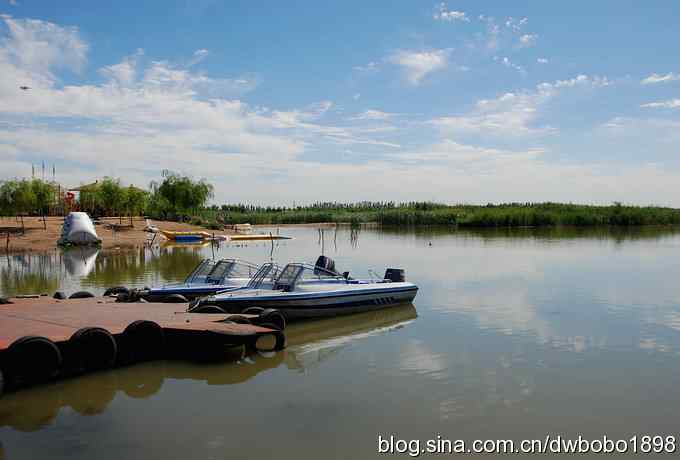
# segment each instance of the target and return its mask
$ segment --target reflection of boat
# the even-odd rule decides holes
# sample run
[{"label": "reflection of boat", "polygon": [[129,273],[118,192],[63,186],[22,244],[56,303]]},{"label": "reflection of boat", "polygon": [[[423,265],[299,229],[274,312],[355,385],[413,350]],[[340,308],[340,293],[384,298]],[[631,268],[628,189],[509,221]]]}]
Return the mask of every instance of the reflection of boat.
[{"label": "reflection of boat", "polygon": [[200,249],[201,248],[206,248],[210,246],[214,242],[210,241],[201,240],[190,242],[179,242],[171,240],[163,240],[160,244],[161,247],[165,248],[180,247],[187,248],[187,247]]},{"label": "reflection of boat", "polygon": [[62,235],[58,242],[61,245],[67,245],[71,244],[78,245],[101,244],[101,240],[97,235],[94,225],[87,213],[83,212],[71,212],[65,217],[62,229]]},{"label": "reflection of boat", "polygon": [[147,298],[152,301],[173,294],[180,294],[189,299],[212,294],[222,290],[245,286],[258,269],[257,265],[238,259],[225,259],[218,261],[207,259],[197,265],[182,283],[170,284],[150,289]]},{"label": "reflection of boat", "polygon": [[76,277],[84,277],[91,273],[95,266],[95,262],[98,254],[99,254],[99,249],[95,247],[78,247],[76,248],[70,248],[63,251],[63,257],[64,265],[69,275]]},{"label": "reflection of boat", "polygon": [[418,288],[415,284],[404,281],[403,270],[387,269],[383,280],[355,280],[320,266],[301,263],[292,263],[287,265],[277,274],[277,266],[271,262],[262,266],[245,288],[222,292],[199,301],[193,308],[197,308],[201,305],[216,305],[228,312],[240,312],[245,308],[253,306],[278,309],[288,319],[308,318],[334,316],[381,309],[411,301],[415,298]]},{"label": "reflection of boat", "polygon": [[418,317],[415,306],[411,303],[404,303],[397,307],[361,313],[351,316],[342,316],[335,318],[327,318],[310,321],[299,321],[286,327],[286,338],[288,342],[288,352],[296,352],[329,347],[343,344],[360,338],[378,334],[402,327]]},{"label": "reflection of boat", "polygon": [[270,240],[283,240],[292,239],[292,237],[282,236],[283,235],[263,234],[249,234],[245,235],[231,235],[228,237],[229,241],[247,241]]}]

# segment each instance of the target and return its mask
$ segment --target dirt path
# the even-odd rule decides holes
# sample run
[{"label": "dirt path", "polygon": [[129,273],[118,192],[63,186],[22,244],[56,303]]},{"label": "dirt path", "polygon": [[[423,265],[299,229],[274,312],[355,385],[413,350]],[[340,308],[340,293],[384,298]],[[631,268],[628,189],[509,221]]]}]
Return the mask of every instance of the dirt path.
[{"label": "dirt path", "polygon": [[[0,221],[0,252],[5,252],[7,241],[7,234],[10,233],[9,246],[9,252],[45,251],[56,247],[57,241],[60,237],[63,217],[47,217],[47,230],[44,229],[42,218],[36,217],[24,217],[25,234],[21,236],[21,222],[13,218],[2,217]],[[102,240],[102,249],[131,248],[143,245],[147,239],[154,235],[144,232],[146,221],[141,218],[133,218],[133,228],[127,227],[117,231],[113,230],[107,223],[119,224],[119,218],[103,218],[101,224],[95,226],[98,235]],[[151,221],[154,225],[164,230],[177,231],[187,231],[196,230],[214,232],[201,227],[183,223],[160,221]],[[215,231],[216,234],[229,234],[234,232],[227,231]],[[123,218],[123,225],[129,224],[129,218]]]}]

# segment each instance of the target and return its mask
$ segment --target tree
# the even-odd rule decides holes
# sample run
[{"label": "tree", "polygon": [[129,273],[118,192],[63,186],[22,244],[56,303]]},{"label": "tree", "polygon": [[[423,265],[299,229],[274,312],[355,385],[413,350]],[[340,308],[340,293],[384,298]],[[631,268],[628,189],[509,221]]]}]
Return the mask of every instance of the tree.
[{"label": "tree", "polygon": [[122,217],[121,213],[124,208],[126,200],[126,190],[120,184],[120,180],[107,177],[97,186],[97,195],[98,199],[108,216],[112,216],[119,212],[120,221],[122,224]]},{"label": "tree", "polygon": [[142,213],[146,207],[149,193],[131,185],[126,189],[125,202],[125,209],[128,211],[130,220],[130,225],[133,226],[133,222],[132,218],[134,213]]},{"label": "tree", "polygon": [[46,215],[49,211],[49,206],[54,202],[55,194],[54,187],[50,184],[39,179],[33,179],[31,182],[31,188],[35,197],[35,205],[43,220],[44,228],[46,231]]},{"label": "tree", "polygon": [[36,196],[29,180],[24,179],[16,182],[11,193],[11,200],[14,210],[21,217],[22,234],[25,233],[25,228],[23,216],[36,208]]},{"label": "tree", "polygon": [[163,171],[163,180],[160,185],[152,183],[152,188],[158,196],[154,201],[157,203],[165,203],[169,210],[176,215],[180,214],[184,214],[191,210],[195,211],[199,208],[203,207],[213,195],[213,186],[202,179],[196,182],[187,176],[182,176],[169,171]]}]

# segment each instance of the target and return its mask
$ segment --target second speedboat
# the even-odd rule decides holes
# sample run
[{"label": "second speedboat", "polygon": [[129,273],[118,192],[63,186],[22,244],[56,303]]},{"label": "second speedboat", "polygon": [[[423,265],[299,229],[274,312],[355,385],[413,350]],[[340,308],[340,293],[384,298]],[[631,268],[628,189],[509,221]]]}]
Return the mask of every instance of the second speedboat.
[{"label": "second speedboat", "polygon": [[190,300],[195,298],[217,293],[226,289],[231,289],[246,286],[250,279],[258,270],[257,265],[238,259],[224,259],[217,261],[206,259],[199,264],[186,279],[183,283],[170,284],[150,289],[144,297],[149,301],[162,301],[172,295],[179,294]]},{"label": "second speedboat", "polygon": [[413,301],[419,288],[414,284],[404,280],[404,270],[387,268],[384,278],[380,280],[354,280],[346,274],[342,275],[322,267],[303,263],[290,263],[280,270],[276,264],[268,263],[263,265],[244,288],[231,289],[194,302],[190,310],[198,312],[209,306],[216,306],[229,313],[239,313],[245,310],[253,311],[252,307],[277,309],[288,319],[315,318],[355,313],[380,309]]}]

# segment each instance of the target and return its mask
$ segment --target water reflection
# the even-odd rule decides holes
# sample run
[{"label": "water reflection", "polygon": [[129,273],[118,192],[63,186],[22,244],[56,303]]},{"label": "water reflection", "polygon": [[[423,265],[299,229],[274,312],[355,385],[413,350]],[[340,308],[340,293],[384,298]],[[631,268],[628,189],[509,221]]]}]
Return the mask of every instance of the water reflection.
[{"label": "water reflection", "polygon": [[151,362],[87,375],[43,386],[39,386],[4,395],[0,401],[0,427],[6,426],[22,432],[38,431],[53,424],[61,409],[68,407],[80,415],[89,416],[103,413],[119,393],[135,399],[146,399],[158,393],[167,380],[189,380],[202,382],[208,385],[233,385],[246,382],[262,372],[284,364],[290,369],[298,371],[309,369],[330,358],[339,350],[360,339],[389,332],[406,326],[417,316],[415,308],[411,303],[394,308],[347,317],[326,319],[322,321],[297,323],[286,331],[290,347],[280,352],[243,354],[243,348],[232,349],[234,362],[205,364],[176,361]]},{"label": "water reflection", "polygon": [[[58,287],[99,289],[114,284],[149,285],[182,278],[203,257],[237,257],[256,262],[314,261],[321,250],[335,259],[337,268],[363,278],[369,268],[381,274],[386,266],[406,268],[406,277],[419,285],[416,322],[413,307],[337,319],[289,325],[289,349],[273,355],[251,355],[223,365],[156,363],[89,377],[29,390],[0,398],[3,427],[0,431],[8,458],[34,458],[36,443],[56,458],[162,457],[269,458],[273,445],[281,458],[374,458],[376,431],[426,440],[436,434],[464,438],[532,438],[550,433],[592,436],[674,432],[679,424],[680,342],[680,231],[675,228],[462,230],[446,228],[389,229],[361,226],[360,245],[356,245],[356,228],[342,226],[325,231],[325,243],[316,228],[287,228],[285,233],[296,238],[272,249],[270,242],[200,248],[168,247],[96,255],[94,267],[86,276],[71,276],[58,251],[42,259],[0,259],[2,291],[37,288],[17,285],[23,273],[55,279]],[[43,425],[37,432],[22,434],[11,426],[28,428]],[[62,393],[60,402],[50,401],[49,388]]]},{"label": "water reflection", "polygon": [[94,247],[77,247],[73,248],[69,248],[63,252],[63,263],[69,275],[73,277],[84,277],[90,274],[95,267],[95,261],[101,249]]}]

